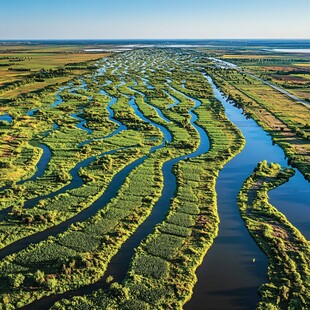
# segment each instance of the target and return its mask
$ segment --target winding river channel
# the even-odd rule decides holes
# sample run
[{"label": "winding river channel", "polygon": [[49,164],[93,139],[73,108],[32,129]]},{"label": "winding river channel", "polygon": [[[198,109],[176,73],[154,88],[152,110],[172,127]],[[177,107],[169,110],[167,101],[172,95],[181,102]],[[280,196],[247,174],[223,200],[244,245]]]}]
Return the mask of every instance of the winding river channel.
[{"label": "winding river channel", "polygon": [[[218,208],[220,220],[219,234],[197,271],[198,280],[191,299],[184,308],[189,310],[196,309],[254,309],[260,298],[257,292],[259,286],[267,281],[267,259],[250,236],[243,223],[236,202],[238,193],[244,181],[252,172],[259,161],[266,160],[270,162],[276,162],[284,166],[288,166],[287,160],[283,151],[279,146],[273,144],[270,136],[251,119],[247,118],[239,109],[226,99],[209,76],[205,75],[213,90],[215,97],[223,104],[227,116],[242,132],[246,140],[246,144],[242,152],[229,162],[220,173],[216,185]],[[171,80],[167,79],[167,85],[173,91],[194,102],[194,107],[189,109],[190,123],[196,130],[200,138],[200,143],[195,151],[166,161],[161,168],[164,180],[162,194],[148,217],[122,246],[116,255],[112,258],[104,277],[95,283],[81,288],[58,295],[47,296],[23,308],[26,309],[49,309],[57,300],[90,293],[100,288],[107,288],[106,277],[112,275],[116,281],[121,282],[126,276],[135,248],[153,231],[155,226],[163,221],[169,209],[170,203],[174,196],[177,189],[176,178],[172,171],[175,164],[187,158],[193,158],[208,152],[210,145],[207,133],[196,124],[197,116],[194,111],[202,104],[199,100],[188,96],[170,85]],[[131,171],[140,165],[152,154],[172,142],[173,138],[167,127],[160,125],[144,116],[136,102],[137,96],[128,96],[129,103],[137,117],[160,130],[163,136],[161,143],[153,147],[149,154],[137,159],[115,175],[102,196],[89,207],[61,224],[20,240],[0,250],[0,258],[21,250],[31,243],[37,243],[66,230],[70,224],[87,219],[105,206],[116,194]],[[309,239],[310,235],[309,219],[310,215],[310,207],[308,203],[310,195],[309,184],[296,169],[296,173],[289,182],[270,192],[271,203],[287,216],[288,220],[299,229],[304,236]],[[80,168],[89,165],[96,157],[86,159],[78,164],[70,171],[72,182],[58,191],[43,197],[38,197],[26,202],[25,208],[35,206],[40,199],[53,197],[68,190],[82,186],[83,181],[78,172]],[[111,134],[98,139],[105,139],[126,130],[126,126],[114,118],[113,105],[118,101],[102,89],[100,93],[107,96],[111,99],[107,106],[109,120],[118,126]],[[34,180],[43,175],[51,155],[46,145],[42,144],[43,154],[37,166],[37,173],[30,179]],[[156,111],[159,117],[165,122],[171,122],[160,109],[148,103],[146,96],[141,92],[134,89],[136,84],[128,88],[143,97],[145,102]],[[86,121],[76,115],[71,115],[80,121],[78,127],[90,133],[84,125]],[[165,92],[174,102],[168,106],[168,109],[182,102],[167,92]],[[155,89],[146,78],[141,78],[145,86],[150,90]],[[102,156],[120,151],[123,149],[118,149],[100,154]],[[58,93],[57,101],[51,106],[56,106],[61,103],[61,98]],[[89,139],[81,143],[79,147],[94,140]],[[186,88],[183,79],[181,87]],[[99,72],[105,71],[106,67]],[[122,82],[119,86],[126,83]]]},{"label": "winding river channel", "polygon": [[[237,108],[223,96],[210,77],[206,76],[211,85],[215,96],[223,104],[227,116],[242,132],[246,140],[246,144],[242,152],[229,162],[220,173],[216,186],[220,223],[219,234],[200,267],[197,270],[198,281],[194,289],[192,298],[183,309],[254,309],[260,298],[257,292],[259,286],[267,281],[267,259],[250,236],[247,231],[241,218],[236,201],[238,193],[244,181],[252,172],[259,161],[266,160],[270,162],[276,162],[284,166],[288,166],[283,150],[278,145],[273,145],[271,137],[251,119],[247,119],[242,113],[242,110]],[[291,222],[309,239],[310,233],[309,221],[310,211],[309,201],[310,193],[309,184],[297,169],[295,176],[286,184],[276,189],[270,193],[271,203],[284,213]],[[286,203],[283,207],[283,199]],[[252,262],[255,257],[255,263]]]},{"label": "winding river channel", "polygon": [[[172,171],[174,165],[187,158],[194,158],[207,152],[210,146],[208,137],[206,132],[195,123],[198,117],[193,111],[202,104],[199,100],[183,95],[187,98],[192,100],[195,104],[188,112],[191,118],[190,121],[191,124],[199,134],[200,142],[198,147],[194,152],[177,157],[169,160],[163,164],[162,171],[164,179],[164,184],[161,196],[154,206],[148,218],[143,222],[129,239],[124,243],[119,251],[112,259],[108,266],[105,276],[95,283],[73,291],[69,291],[63,294],[48,296],[41,299],[24,308],[25,309],[45,309],[53,305],[57,300],[90,293],[98,289],[108,287],[106,277],[111,274],[115,280],[121,282],[125,277],[127,272],[136,247],[151,233],[156,225],[163,221],[169,209],[171,199],[173,198],[177,188],[176,178]],[[146,118],[139,109],[135,102],[136,98],[133,96],[129,103],[134,110],[136,115],[142,120],[160,129],[164,137],[162,144],[153,148],[151,153],[158,149],[163,147],[172,141],[172,135],[166,128]],[[165,122],[169,121],[165,116],[160,113],[159,115]],[[145,97],[143,93],[136,91],[136,92]],[[149,105],[152,107],[158,112],[156,107]],[[137,162],[142,163],[140,158]],[[145,160],[146,156],[142,159]]]}]

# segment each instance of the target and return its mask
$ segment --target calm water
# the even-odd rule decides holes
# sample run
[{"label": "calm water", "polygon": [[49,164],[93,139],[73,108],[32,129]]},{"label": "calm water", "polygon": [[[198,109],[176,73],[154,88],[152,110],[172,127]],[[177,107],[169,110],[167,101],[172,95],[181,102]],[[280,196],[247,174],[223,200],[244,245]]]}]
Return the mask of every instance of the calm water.
[{"label": "calm water", "polygon": [[[270,136],[265,132],[252,120],[247,120],[240,110],[229,104],[210,80],[216,97],[221,101],[225,108],[227,116],[241,129],[246,140],[246,145],[243,151],[225,166],[218,178],[217,187],[219,216],[221,221],[219,235],[197,272],[198,280],[192,299],[185,305],[185,309],[254,309],[260,298],[257,292],[258,287],[266,281],[267,263],[266,258],[249,235],[240,216],[236,202],[236,198],[244,180],[250,175],[258,162],[265,159],[277,162],[283,166],[287,166],[287,161],[281,148],[273,145]],[[310,197],[309,184],[297,170],[296,175],[286,184],[270,193],[272,203],[281,211],[285,213],[288,218],[303,234],[309,238],[309,230],[310,209],[307,203]],[[66,222],[55,229],[49,230],[27,240],[37,242],[50,234],[55,235],[67,228],[69,222],[82,221],[94,214],[113,197],[130,171],[144,161],[146,157],[143,157],[128,166],[122,171],[116,175],[104,195],[87,210],[85,210],[71,220]],[[126,271],[132,254],[131,250],[139,244],[142,236],[152,231],[154,226],[166,211],[154,207],[155,212],[135,233],[124,245],[124,247],[110,264],[116,279],[118,274]],[[175,177],[170,175],[173,161],[162,169],[165,177],[166,188],[160,201],[170,201],[170,195],[175,189]],[[200,148],[191,156],[196,156],[200,153],[206,152],[208,148],[208,140],[201,128],[196,128],[203,139]],[[33,309],[46,308],[49,303],[61,298],[60,296],[45,297],[40,302],[33,305]],[[82,294],[95,289],[89,286],[79,290],[76,294]],[[144,116],[136,108],[136,115]],[[69,292],[61,297],[71,296]],[[251,262],[255,256],[256,262]]]},{"label": "calm water", "polygon": [[310,53],[310,49],[304,49],[298,48],[296,49],[272,49],[272,51],[286,53]]},{"label": "calm water", "polygon": [[[265,159],[269,161],[277,162],[284,166],[288,165],[281,147],[272,145],[271,138],[251,119],[247,120],[240,110],[228,103],[209,78],[216,97],[221,101],[225,108],[226,114],[241,130],[246,140],[246,144],[242,152],[227,164],[221,172],[218,179],[216,188],[218,196],[218,205],[220,220],[220,226],[219,235],[197,271],[198,282],[194,289],[193,298],[185,305],[185,309],[254,309],[260,299],[257,290],[262,283],[266,282],[267,260],[265,256],[260,250],[248,233],[240,216],[236,201],[238,193],[244,181],[252,172],[258,162]],[[309,184],[297,170],[295,175],[289,183],[273,191],[271,202],[282,211],[290,210],[289,214],[285,213],[290,221],[300,229],[303,234],[309,236],[309,227],[307,223],[310,218],[310,211],[308,203],[310,196]],[[286,199],[286,207],[279,207]],[[251,262],[254,257],[256,262]]]},{"label": "calm water", "polygon": [[[100,280],[95,283],[78,289],[74,291],[68,291],[60,295],[53,295],[44,297],[37,301],[23,308],[26,310],[47,309],[53,305],[58,300],[74,296],[88,294],[100,288],[107,288],[106,277],[111,274],[116,281],[121,282],[125,277],[129,267],[135,248],[138,247],[141,241],[153,232],[155,226],[163,220],[167,213],[172,199],[177,188],[176,178],[172,171],[173,166],[185,158],[193,158],[205,153],[209,150],[209,139],[205,131],[195,123],[198,117],[193,111],[202,104],[201,102],[193,98],[196,107],[190,109],[188,113],[191,117],[190,121],[192,125],[197,131],[200,137],[200,144],[194,152],[169,160],[163,164],[162,171],[164,179],[164,185],[161,197],[154,206],[149,216],[138,228],[129,239],[125,242],[117,253],[112,259],[104,276]],[[151,152],[164,147],[166,143],[172,142],[172,134],[164,127],[155,123],[149,119],[145,117],[136,104],[133,96],[129,103],[138,117],[144,121],[149,123],[161,130],[164,136],[163,143],[152,148]],[[140,164],[148,157],[144,156],[143,158],[136,161]],[[105,204],[101,203],[101,207]],[[138,92],[142,95],[144,93]]]},{"label": "calm water", "polygon": [[0,115],[0,121],[6,121],[10,123],[11,123],[13,119],[12,118],[8,113],[3,114],[5,115]]}]

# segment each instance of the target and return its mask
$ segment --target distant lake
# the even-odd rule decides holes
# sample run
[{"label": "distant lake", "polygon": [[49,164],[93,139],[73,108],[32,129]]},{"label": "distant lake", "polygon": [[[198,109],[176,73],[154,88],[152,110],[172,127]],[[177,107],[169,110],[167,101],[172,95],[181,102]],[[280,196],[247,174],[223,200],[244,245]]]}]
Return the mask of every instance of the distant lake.
[{"label": "distant lake", "polygon": [[84,49],[85,52],[117,52],[130,51],[133,49],[131,48],[115,48],[103,49],[99,48],[96,48],[92,49]]},{"label": "distant lake", "polygon": [[289,53],[310,53],[310,49],[272,49],[272,51],[278,52]]},{"label": "distant lake", "polygon": [[101,49],[84,49],[85,52],[102,52],[107,50]]}]

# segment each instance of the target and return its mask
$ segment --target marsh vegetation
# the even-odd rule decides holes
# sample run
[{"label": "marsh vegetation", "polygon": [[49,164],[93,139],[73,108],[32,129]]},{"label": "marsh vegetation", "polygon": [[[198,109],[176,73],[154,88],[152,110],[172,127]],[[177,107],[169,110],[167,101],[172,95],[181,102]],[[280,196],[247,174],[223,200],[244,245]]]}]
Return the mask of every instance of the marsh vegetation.
[{"label": "marsh vegetation", "polygon": [[[179,309],[191,299],[197,279],[196,272],[218,234],[220,220],[218,211],[216,186],[219,175],[227,163],[242,151],[246,143],[243,133],[229,120],[221,101],[216,98],[210,76],[223,92],[250,117],[257,121],[285,151],[292,165],[309,179],[308,128],[309,112],[307,106],[293,104],[289,99],[237,70],[220,68],[204,52],[175,48],[139,49],[112,55],[82,54],[63,46],[58,54],[40,47],[40,52],[16,51],[14,56],[2,50],[3,65],[0,70],[8,69],[6,80],[1,81],[0,160],[0,299],[3,310],[28,306],[37,309]],[[244,186],[239,196],[239,206],[247,228],[255,241],[268,257],[270,283],[260,288],[262,300],[258,307],[280,307],[284,305],[307,305],[307,241],[297,229],[267,202],[267,191],[287,180],[287,176],[293,174],[291,167],[283,172],[278,165],[268,166],[264,161]],[[273,225],[283,228],[282,234],[294,235],[283,245],[271,232]],[[268,180],[261,186],[259,179],[262,173]],[[284,253],[285,247],[290,247],[292,255]],[[60,53],[70,54],[70,62]],[[281,264],[285,265],[285,275],[282,276]],[[257,207],[263,202],[267,205],[265,209]],[[122,263],[115,268],[115,260]]]}]

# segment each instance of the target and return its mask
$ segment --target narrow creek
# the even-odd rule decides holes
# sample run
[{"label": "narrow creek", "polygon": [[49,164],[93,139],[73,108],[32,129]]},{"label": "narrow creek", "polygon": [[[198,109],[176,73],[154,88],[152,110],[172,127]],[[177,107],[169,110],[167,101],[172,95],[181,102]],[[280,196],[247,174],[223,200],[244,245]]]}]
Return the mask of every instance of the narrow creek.
[{"label": "narrow creek", "polygon": [[[177,188],[176,178],[172,171],[174,165],[187,158],[193,158],[201,155],[207,152],[210,146],[208,137],[205,131],[195,123],[198,117],[193,111],[201,105],[200,101],[183,94],[186,98],[192,99],[196,105],[187,112],[191,115],[190,124],[195,128],[199,135],[200,139],[200,143],[198,147],[194,152],[169,160],[163,164],[162,171],[164,179],[164,183],[162,195],[154,206],[149,216],[138,228],[133,234],[121,247],[117,254],[114,256],[109,264],[104,276],[100,280],[93,284],[71,291],[63,293],[65,294],[46,296],[22,309],[47,309],[52,306],[55,302],[64,298],[69,298],[75,296],[88,294],[101,288],[107,288],[106,277],[112,275],[115,281],[119,282],[123,281],[129,268],[136,247],[138,247],[142,240],[152,233],[156,225],[163,221],[169,209],[172,197],[173,198]],[[136,114],[143,120],[147,121],[161,130],[161,126],[145,118],[135,103],[135,96],[130,100],[130,104],[133,108]],[[171,142],[171,135],[166,128],[163,132],[164,138],[161,148],[165,146],[166,142]],[[144,96],[144,94],[134,90],[136,92]]]},{"label": "narrow creek", "polygon": [[[42,143],[38,146],[42,149],[42,154],[36,166],[36,170],[35,174],[31,177],[27,179],[16,182],[16,184],[20,185],[23,184],[28,181],[34,181],[38,178],[42,177],[47,167],[52,155],[50,148],[46,145]],[[60,94],[63,90],[69,88],[71,84],[71,83],[68,84],[70,85],[59,88],[59,89],[56,94],[56,99],[53,104],[50,105],[50,107],[54,107],[59,105],[59,104],[63,102],[63,100]],[[58,125],[54,123],[53,124],[53,129],[51,129],[43,133],[42,136],[45,137],[49,135],[54,130],[58,129]],[[35,112],[39,110],[39,108],[35,108],[26,112],[27,115],[32,117],[33,116]],[[13,121],[12,117],[7,114],[3,116],[7,122],[11,122]],[[4,186],[0,188],[0,191],[10,188],[10,186]],[[3,210],[1,211],[0,212],[0,216],[5,211]],[[2,115],[0,119],[1,120]]]},{"label": "narrow creek", "polygon": [[13,119],[8,113],[4,113],[6,114],[0,115],[0,121],[4,121],[10,123],[12,123]]},{"label": "narrow creek", "polygon": [[[26,201],[24,208],[31,208],[37,204],[40,200],[54,197],[59,194],[64,193],[65,191],[74,189],[83,185],[83,181],[78,172],[80,168],[83,168],[91,163],[97,156],[93,156],[82,161],[69,171],[72,178],[72,180],[69,184],[57,191],[44,196],[37,197]],[[52,156],[50,148],[42,142],[39,146],[43,152],[36,167],[36,173],[31,177],[27,179],[19,181],[16,184],[20,185],[26,182],[35,180],[43,176]],[[94,140],[98,140],[110,138],[128,128],[114,118],[114,112],[111,107],[117,102],[117,98],[109,96],[103,89],[99,93],[107,95],[111,99],[107,107],[109,120],[117,124],[118,128],[106,136],[98,139],[89,139],[83,142],[78,145],[79,148],[86,144],[90,143]],[[76,126],[91,135],[92,130],[84,126],[86,120],[78,116],[76,113],[69,115],[80,121]],[[55,107],[61,104],[63,100],[60,94],[63,90],[68,88],[71,86],[65,86],[60,88],[56,94],[56,101],[49,107]],[[0,220],[2,220],[12,208],[8,208],[0,211]],[[75,88],[71,90],[72,94],[76,90],[80,88],[85,90],[87,85],[83,80],[79,88]],[[42,134],[44,138],[54,130],[58,129],[58,127],[54,122],[53,129]],[[39,109],[37,108],[27,112],[27,116],[32,116]],[[106,155],[116,152],[118,150],[114,150],[99,155],[100,157]],[[0,190],[11,188],[8,186],[2,186]]]},{"label": "narrow creek", "polygon": [[[82,186],[83,182],[82,178],[79,175],[79,169],[85,167],[95,160],[97,156],[93,156],[82,161],[69,171],[72,180],[69,184],[58,190],[47,195],[43,196],[39,196],[32,199],[27,200],[22,208],[26,209],[34,207],[39,201],[45,199],[52,198],[59,194],[64,193],[65,191],[74,189]],[[52,156],[52,152],[48,146],[42,143],[39,146],[43,152],[37,164],[36,169],[36,173],[31,177],[27,179],[19,181],[15,184],[21,185],[29,181],[34,181],[39,178],[43,176]],[[69,114],[80,121],[76,126],[81,129],[87,131],[88,135],[93,131],[83,126],[87,121],[79,117],[75,114]],[[0,211],[0,221],[3,220],[12,209],[12,207],[9,207]],[[62,87],[57,93],[57,97],[56,101],[58,106],[63,101],[59,93],[68,87]],[[112,154],[119,150],[112,150],[99,155],[99,157],[106,155]],[[35,109],[27,112],[28,115],[32,114],[39,109]],[[48,130],[47,132],[43,134],[44,137],[51,133],[52,130]],[[8,189],[10,186],[3,186],[0,190]],[[58,128],[55,123],[54,130]],[[56,106],[54,102],[51,106]],[[85,84],[84,83],[82,87],[85,88]],[[112,137],[116,132],[111,134]]]},{"label": "narrow creek", "polygon": [[[244,181],[252,172],[259,161],[266,160],[270,162],[275,162],[287,167],[284,151],[278,146],[273,144],[270,136],[251,119],[247,119],[242,112],[227,100],[213,82],[211,78],[207,76],[208,81],[212,87],[215,96],[223,104],[227,116],[242,132],[246,140],[246,144],[242,152],[229,162],[220,173],[216,185],[218,208],[220,220],[219,234],[211,248],[204,259],[202,264],[197,270],[198,281],[194,289],[192,299],[185,305],[184,309],[254,309],[260,298],[257,291],[260,285],[267,281],[267,259],[250,236],[241,218],[236,201],[238,193]],[[288,203],[286,209],[292,208],[290,214],[284,213],[287,217],[305,236],[309,238],[309,227],[300,224],[300,216],[306,217],[304,224],[309,222],[310,215],[308,203],[310,195],[309,184],[297,170],[295,176],[285,185],[273,191],[277,194],[271,193],[272,198],[271,202],[281,211],[285,211],[280,206],[284,199],[276,199],[283,194]],[[254,264],[252,258],[256,259]]]},{"label": "narrow creek", "polygon": [[[110,100],[106,108],[108,112],[108,119],[113,123],[117,125],[117,127],[114,131],[107,135],[103,137],[93,139],[89,139],[80,143],[78,147],[82,147],[82,146],[94,141],[111,138],[112,137],[117,134],[118,134],[122,131],[127,129],[127,127],[116,119],[114,117],[113,105],[117,102],[117,98],[109,95],[104,89],[100,89],[100,94],[104,95],[110,98]],[[111,83],[106,83],[109,84]]]},{"label": "narrow creek", "polygon": [[[69,219],[59,224],[41,232],[36,233],[28,237],[19,240],[11,244],[4,248],[0,249],[0,259],[8,255],[12,254],[25,248],[30,244],[38,243],[41,241],[46,239],[50,235],[54,236],[62,232],[67,229],[69,225],[76,222],[85,220],[96,213],[101,208],[109,202],[117,193],[119,189],[124,182],[128,174],[136,167],[142,163],[150,155],[146,155],[131,163],[124,168],[114,176],[102,196],[86,209]],[[89,164],[99,156],[93,156],[80,162],[73,168],[69,172],[73,180],[69,184],[55,192],[49,194],[43,197],[41,196],[25,201],[24,208],[33,208],[40,200],[54,197],[69,190],[71,190],[82,186],[83,180],[79,175],[79,170]],[[3,219],[12,208],[8,208],[0,211],[0,219]],[[165,146],[165,140],[159,145],[152,147],[149,154],[155,151],[159,148]],[[100,154],[99,157],[114,153],[126,148],[119,149],[113,150]],[[143,116],[139,110],[136,110],[138,116],[142,118]],[[122,128],[125,126],[118,122]],[[113,133],[114,134],[118,133],[118,129]],[[41,174],[44,171],[40,171]]]},{"label": "narrow creek", "polygon": [[[133,88],[134,87],[138,85],[136,81],[135,80],[135,84],[128,89],[130,89],[136,93],[140,94],[144,99],[144,102],[150,107],[155,110],[155,111],[160,118],[167,123],[169,123],[171,122],[168,118],[164,116],[161,110],[157,107],[151,104],[145,95],[145,94]],[[158,124],[153,123],[153,125],[158,127],[164,134],[165,136],[169,135],[170,136],[170,140],[167,142],[171,142],[172,140],[171,134],[170,133],[165,127]],[[149,89],[146,83],[147,79],[142,79],[147,87]]]},{"label": "narrow creek", "polygon": [[42,143],[41,142],[40,147],[43,151],[43,152],[37,165],[37,169],[35,174],[31,177],[29,179],[22,181],[16,183],[18,184],[22,184],[26,182],[27,181],[34,181],[38,178],[42,177],[47,167],[52,155],[50,148],[46,145]]},{"label": "narrow creek", "polygon": [[[173,100],[173,103],[169,105],[168,105],[167,109],[170,109],[176,106],[180,103],[180,101],[169,93],[170,92],[164,91],[167,96],[169,96],[169,98]],[[168,85],[169,87],[171,86],[169,85]]]},{"label": "narrow creek", "polygon": [[[16,182],[17,185],[21,185],[29,181],[34,181],[38,178],[42,177],[47,167],[52,155],[50,148],[46,145],[42,143],[40,143],[39,147],[41,148],[43,152],[36,166],[36,171],[34,175],[27,179]],[[8,189],[11,187],[6,185],[0,188],[0,191],[7,189]],[[8,209],[6,209],[0,211],[0,221],[1,219],[1,215],[3,212],[7,212]]]},{"label": "narrow creek", "polygon": [[75,125],[75,126],[80,129],[87,132],[87,134],[91,134],[92,132],[93,131],[89,128],[84,126],[88,122],[83,118],[78,115],[82,113],[81,111],[79,112],[70,114],[68,115],[79,121],[80,122]]},{"label": "narrow creek", "polygon": [[[236,201],[238,193],[244,181],[252,172],[257,163],[262,160],[277,162],[284,166],[288,165],[282,148],[272,144],[271,137],[252,120],[245,117],[241,110],[232,105],[221,93],[210,77],[206,77],[211,85],[216,98],[221,101],[228,117],[242,132],[246,140],[246,145],[242,152],[227,164],[220,173],[216,186],[220,224],[219,235],[197,271],[198,282],[195,287],[192,299],[185,305],[184,309],[254,309],[260,298],[256,290],[261,284],[266,282],[267,264],[267,259],[249,235],[240,216]],[[47,309],[60,299],[90,293],[98,289],[107,287],[106,277],[111,274],[116,281],[120,282],[125,278],[134,250],[146,236],[153,232],[154,227],[164,219],[169,209],[170,201],[176,190],[176,178],[172,171],[173,165],[186,158],[192,158],[203,154],[209,150],[209,140],[206,132],[195,123],[197,116],[193,111],[202,103],[171,87],[175,91],[194,101],[195,105],[189,112],[191,119],[191,124],[197,131],[200,136],[200,145],[193,153],[175,158],[165,162],[162,168],[164,179],[164,186],[162,195],[155,205],[150,215],[123,245],[118,253],[113,257],[103,278],[91,285],[59,295],[47,296],[23,308],[26,309]],[[309,220],[310,216],[310,207],[308,203],[310,196],[309,184],[297,170],[296,175],[288,182],[270,193],[271,201],[308,239],[310,234]],[[0,251],[0,258],[23,249],[30,243],[37,243],[46,239],[50,235],[54,236],[67,229],[69,225],[78,221],[84,221],[106,205],[116,194],[130,172],[144,161],[150,155],[145,155],[127,166],[123,170],[116,174],[104,193],[100,198],[89,207],[70,219],[54,227],[18,241]],[[152,148],[150,154],[163,147],[172,140],[171,134],[166,128],[147,119],[141,112],[132,97],[129,103],[134,110],[137,116],[155,126],[162,131],[164,138],[161,144]],[[117,99],[112,96],[108,105],[109,119],[114,122],[114,114],[111,108]],[[121,123],[113,134],[125,129]],[[151,89],[147,79],[142,79],[147,88]],[[174,97],[170,96],[174,101],[173,105],[179,104]],[[103,94],[109,95],[102,90]],[[251,262],[255,258],[255,263]]]},{"label": "narrow creek", "polygon": [[[124,182],[127,176],[133,169],[144,161],[147,155],[136,160],[128,165],[115,175],[112,180],[107,187],[103,194],[93,203],[87,208],[83,210],[74,216],[59,224],[51,227],[43,231],[35,233],[27,237],[21,239],[1,249],[0,250],[0,260],[6,256],[22,250],[31,244],[35,244],[47,239],[49,235],[50,236],[55,236],[60,233],[64,231],[72,224],[80,221],[84,221],[93,215],[102,208],[117,194],[118,190]],[[76,189],[75,183],[82,183],[82,180],[77,179],[77,180],[69,185]],[[113,150],[104,154],[110,154],[120,150]],[[63,193],[65,189],[60,189],[57,194]],[[42,199],[40,196],[38,200]]]},{"label": "narrow creek", "polygon": [[[98,155],[87,158],[80,162],[73,168],[69,171],[69,173],[72,179],[70,183],[56,191],[51,193],[44,196],[39,196],[32,199],[27,200],[24,204],[23,208],[28,209],[32,208],[38,204],[41,200],[52,198],[67,191],[75,189],[81,187],[84,183],[83,179],[79,174],[79,172],[81,168],[85,168],[87,166],[97,158],[116,153],[118,151],[122,150],[122,148],[118,148],[120,149],[111,150]],[[12,208],[8,208],[0,211],[0,220],[3,220],[7,214],[9,211],[10,213]],[[44,173],[44,170],[42,170],[41,173]],[[1,249],[0,252],[1,254]]]},{"label": "narrow creek", "polygon": [[[16,182],[16,184],[20,185],[26,182],[30,181],[34,181],[38,178],[42,177],[48,165],[52,155],[50,148],[46,144],[41,143],[38,147],[42,149],[42,154],[36,166],[36,170],[35,174],[31,177],[27,179]],[[60,94],[64,90],[69,88],[73,85],[70,81],[67,86],[60,87],[55,95],[56,99],[50,106],[51,108],[56,107],[61,104],[63,100]],[[76,127],[91,133],[91,130],[83,126],[87,121],[79,117],[75,114],[70,115],[81,122]],[[42,137],[46,137],[59,127],[56,123],[53,123],[53,128],[42,133]],[[12,117],[8,114],[4,114],[6,115],[0,116],[0,120],[5,120],[9,122],[9,123],[13,121]],[[40,109],[35,107],[34,109],[29,110],[25,113],[31,117]],[[87,84],[83,81],[82,85],[79,87],[84,90]],[[10,188],[10,186],[4,186],[0,188],[0,191]],[[3,210],[0,213],[0,217],[7,211]],[[73,91],[79,88],[74,88]]]}]

